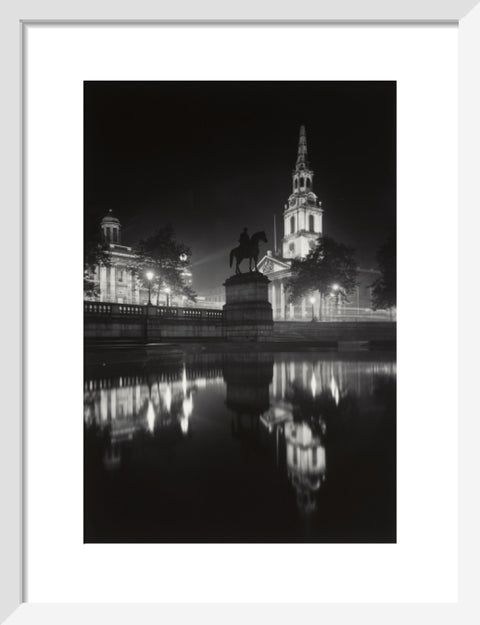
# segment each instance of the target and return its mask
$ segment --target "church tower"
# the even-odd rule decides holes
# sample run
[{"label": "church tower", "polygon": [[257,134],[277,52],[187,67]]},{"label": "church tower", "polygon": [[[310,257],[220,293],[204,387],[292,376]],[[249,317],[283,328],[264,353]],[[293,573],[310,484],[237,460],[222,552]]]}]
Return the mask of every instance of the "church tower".
[{"label": "church tower", "polygon": [[283,257],[289,259],[298,257],[304,258],[315,245],[316,240],[323,230],[323,210],[313,190],[313,172],[309,166],[307,150],[307,143],[305,126],[301,125],[300,132],[296,165],[292,175],[292,191],[284,210],[284,220]]}]

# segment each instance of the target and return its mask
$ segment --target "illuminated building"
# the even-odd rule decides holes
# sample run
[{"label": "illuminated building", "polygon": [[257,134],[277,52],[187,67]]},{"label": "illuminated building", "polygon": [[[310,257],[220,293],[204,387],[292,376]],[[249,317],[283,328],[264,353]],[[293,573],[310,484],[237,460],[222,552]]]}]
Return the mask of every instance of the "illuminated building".
[{"label": "illuminated building", "polygon": [[[377,270],[358,269],[358,287],[350,297],[348,306],[334,294],[323,301],[321,315],[319,310],[320,302],[318,293],[314,293],[293,304],[289,302],[286,286],[291,276],[291,261],[295,258],[304,259],[315,246],[318,238],[323,234],[323,211],[322,204],[313,190],[314,173],[309,164],[305,126],[301,126],[295,168],[292,173],[292,191],[283,209],[283,223],[284,235],[282,239],[281,250],[268,251],[258,264],[259,270],[270,278],[269,293],[269,300],[272,305],[274,319],[308,319],[338,315],[339,311],[348,313],[349,308],[370,310],[371,306],[371,285],[380,274]],[[309,301],[311,297],[315,298],[313,302]]]},{"label": "illuminated building", "polygon": [[[110,209],[108,213],[101,221],[100,225],[103,243],[106,247],[106,251],[109,257],[109,263],[97,265],[94,271],[95,299],[99,301],[129,304],[148,304],[148,289],[139,280],[137,275],[138,255],[133,247],[122,244],[122,230],[120,221]],[[182,277],[187,285],[192,285],[192,275],[191,270],[187,267],[182,269]],[[160,304],[167,304],[167,291],[160,293]],[[169,303],[175,305],[184,305],[183,301],[172,296]]]}]

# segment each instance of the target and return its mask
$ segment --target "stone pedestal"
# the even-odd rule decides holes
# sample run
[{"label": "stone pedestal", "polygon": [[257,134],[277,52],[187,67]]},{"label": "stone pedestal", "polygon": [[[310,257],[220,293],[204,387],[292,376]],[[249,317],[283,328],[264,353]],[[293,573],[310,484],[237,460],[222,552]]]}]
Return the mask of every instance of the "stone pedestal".
[{"label": "stone pedestal", "polygon": [[224,328],[225,338],[229,340],[260,341],[270,339],[273,329],[273,320],[272,307],[268,300],[268,285],[270,281],[263,273],[252,272],[229,277],[224,284],[226,293],[226,303],[223,308],[224,314]]}]

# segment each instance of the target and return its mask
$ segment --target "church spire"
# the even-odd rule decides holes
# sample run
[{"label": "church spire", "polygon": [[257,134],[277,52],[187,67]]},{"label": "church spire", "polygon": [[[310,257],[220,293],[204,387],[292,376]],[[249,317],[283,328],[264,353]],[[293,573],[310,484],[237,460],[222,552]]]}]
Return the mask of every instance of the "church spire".
[{"label": "church spire", "polygon": [[310,168],[308,159],[306,133],[305,126],[301,125],[300,129],[296,165],[292,173],[292,192],[289,197],[283,213],[284,222],[283,257],[289,259],[298,257],[305,258],[316,243],[317,238],[322,232],[322,217],[323,211],[316,195],[313,191],[313,181],[314,173]]},{"label": "church spire", "polygon": [[298,149],[296,165],[296,170],[302,170],[309,169],[307,149],[306,130],[304,125],[301,125],[300,129]]}]

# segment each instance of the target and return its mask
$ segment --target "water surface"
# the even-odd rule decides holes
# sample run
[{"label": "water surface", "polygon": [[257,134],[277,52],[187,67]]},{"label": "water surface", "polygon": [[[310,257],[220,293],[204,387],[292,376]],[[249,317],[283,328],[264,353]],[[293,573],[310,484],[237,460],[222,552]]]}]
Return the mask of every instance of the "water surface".
[{"label": "water surface", "polygon": [[85,377],[84,442],[84,533],[86,542],[396,542],[396,368],[393,354],[361,352],[351,354],[310,352],[306,353],[221,353],[184,355],[169,363],[150,361],[87,369]]}]

